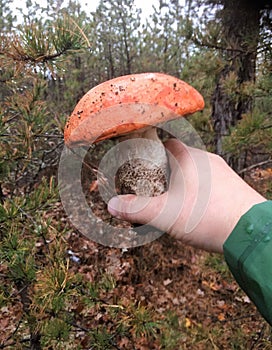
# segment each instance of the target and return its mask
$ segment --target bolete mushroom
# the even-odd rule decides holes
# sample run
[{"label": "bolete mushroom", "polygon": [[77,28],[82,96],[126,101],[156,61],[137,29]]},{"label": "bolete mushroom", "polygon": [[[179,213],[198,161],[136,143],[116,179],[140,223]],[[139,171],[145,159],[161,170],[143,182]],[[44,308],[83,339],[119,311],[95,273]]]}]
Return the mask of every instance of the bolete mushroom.
[{"label": "bolete mushroom", "polygon": [[124,194],[129,193],[147,196],[154,196],[163,193],[167,188],[168,166],[167,156],[164,147],[157,134],[156,125],[203,109],[204,101],[201,95],[194,88],[183,81],[171,76],[160,73],[142,73],[123,76],[104,82],[88,91],[81,99],[76,106],[65,127],[64,136],[65,142],[68,147],[85,146],[107,139],[118,137],[122,140],[137,139],[137,143],[133,143],[132,147],[128,147],[129,155],[124,157],[125,161],[121,165],[116,174],[116,185],[120,193]]}]

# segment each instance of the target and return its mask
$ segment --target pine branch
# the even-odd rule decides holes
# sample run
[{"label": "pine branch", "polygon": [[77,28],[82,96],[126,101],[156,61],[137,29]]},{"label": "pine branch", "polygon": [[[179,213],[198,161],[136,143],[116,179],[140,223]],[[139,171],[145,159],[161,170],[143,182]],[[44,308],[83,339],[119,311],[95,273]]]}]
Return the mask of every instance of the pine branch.
[{"label": "pine branch", "polygon": [[[63,135],[47,134],[49,135],[45,134],[37,134],[39,135],[35,135],[34,138],[50,138],[63,139]],[[22,137],[25,135],[21,134],[0,134],[0,137]]]},{"label": "pine branch", "polygon": [[206,41],[201,41],[195,37],[191,39],[195,44],[201,47],[205,47],[211,49],[213,49],[221,51],[236,53],[239,55],[240,54],[251,53],[247,50],[244,50],[240,48],[235,49],[222,46],[219,45],[214,43],[210,43]]},{"label": "pine branch", "polygon": [[262,130],[268,129],[272,128],[272,124],[268,125],[265,125],[259,128]]},{"label": "pine branch", "polygon": [[[3,349],[10,346],[16,345],[15,341],[14,343],[8,343],[14,336],[17,332],[22,322],[22,319],[20,319],[17,325],[11,335],[10,335],[5,339],[4,343],[0,344],[0,349]],[[28,341],[29,341],[29,339],[25,340]]]},{"label": "pine branch", "polygon": [[44,54],[30,55],[16,47],[14,47],[15,53],[9,52],[10,53],[5,52],[5,55],[13,60],[13,61],[18,62],[24,62],[24,63],[28,62],[37,64],[38,63],[47,63],[56,59],[60,57],[69,52],[76,51],[69,48],[65,48],[62,50],[53,54]]},{"label": "pine branch", "polygon": [[21,28],[21,35],[13,34],[13,36],[8,39],[4,38],[5,39],[0,48],[0,55],[13,60],[15,62],[37,64],[43,64],[55,61],[62,56],[68,53],[78,52],[87,46],[89,48],[91,44],[83,30],[72,18],[66,16],[62,19],[59,19],[55,22],[51,22],[50,25],[46,25],[41,21]]},{"label": "pine branch", "polygon": [[253,169],[258,167],[261,166],[271,163],[272,163],[272,158],[269,158],[268,160],[257,163],[243,169],[238,172],[238,174],[242,174]]},{"label": "pine branch", "polygon": [[[14,342],[12,343],[0,344],[0,349],[4,349],[8,347],[13,347],[17,345],[18,343],[18,342]],[[20,344],[26,343],[30,342],[30,337],[23,339],[19,341]]]}]

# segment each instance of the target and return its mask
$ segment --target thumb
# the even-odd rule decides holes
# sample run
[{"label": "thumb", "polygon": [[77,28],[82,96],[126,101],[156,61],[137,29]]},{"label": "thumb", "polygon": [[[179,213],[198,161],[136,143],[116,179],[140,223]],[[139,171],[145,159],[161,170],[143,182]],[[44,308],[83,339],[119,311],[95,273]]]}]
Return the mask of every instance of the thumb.
[{"label": "thumb", "polygon": [[142,197],[134,195],[122,195],[111,198],[108,204],[108,210],[110,214],[116,217],[133,223],[146,224],[150,223],[156,216],[161,206],[161,202],[158,198],[161,196],[155,197]]}]

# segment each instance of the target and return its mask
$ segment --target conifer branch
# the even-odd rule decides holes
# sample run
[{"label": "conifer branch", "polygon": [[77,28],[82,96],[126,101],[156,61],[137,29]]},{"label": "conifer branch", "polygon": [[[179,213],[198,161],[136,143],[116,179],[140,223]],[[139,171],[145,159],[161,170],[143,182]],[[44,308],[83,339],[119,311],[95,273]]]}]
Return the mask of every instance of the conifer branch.
[{"label": "conifer branch", "polygon": [[269,158],[268,160],[257,163],[245,168],[240,170],[238,173],[238,174],[242,174],[246,172],[251,170],[260,166],[266,165],[270,163],[272,163],[272,158]]}]

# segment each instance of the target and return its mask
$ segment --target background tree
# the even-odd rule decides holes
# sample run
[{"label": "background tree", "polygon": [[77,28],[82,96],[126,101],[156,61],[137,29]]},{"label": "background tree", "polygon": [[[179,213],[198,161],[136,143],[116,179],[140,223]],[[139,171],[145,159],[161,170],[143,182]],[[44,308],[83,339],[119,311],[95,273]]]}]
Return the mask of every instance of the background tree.
[{"label": "background tree", "polygon": [[184,65],[189,55],[188,42],[186,39],[187,35],[187,21],[186,23],[184,8],[179,1],[160,1],[157,5],[153,6],[153,12],[143,25],[142,32],[142,39],[138,44],[140,47],[140,61],[141,67],[144,66],[149,71],[162,71],[177,76],[181,76]]},{"label": "background tree", "polygon": [[133,0],[120,0],[116,1],[109,0],[105,1],[101,1],[96,11],[93,15],[93,41],[95,44],[93,49],[97,58],[105,63],[105,69],[102,76],[104,75],[104,79],[110,79],[120,75],[131,74],[135,69],[137,54],[137,43],[139,39],[140,15],[140,10],[135,7]]},{"label": "background tree", "polygon": [[12,3],[12,0],[6,1],[8,0],[1,0],[0,3],[0,24],[1,32],[9,32],[12,28],[14,20],[15,22],[16,17],[12,12],[9,5]]},{"label": "background tree", "polygon": [[[238,171],[245,167],[247,163],[247,153],[241,151],[238,157],[232,153],[228,152],[224,148],[224,141],[226,136],[230,135],[231,131],[245,116],[250,117],[261,111],[254,109],[256,99],[254,98],[258,87],[259,78],[261,78],[259,62],[263,60],[264,52],[270,52],[271,30],[271,18],[270,16],[271,6],[270,2],[262,1],[242,1],[204,1],[195,3],[196,9],[200,6],[207,6],[209,11],[211,8],[213,12],[212,17],[210,13],[203,17],[206,22],[204,33],[200,33],[197,41],[201,45],[214,49],[218,51],[224,64],[216,77],[216,86],[212,98],[212,119],[215,136],[215,150],[219,155],[224,155],[231,165]],[[205,11],[203,7],[204,15]]]}]

